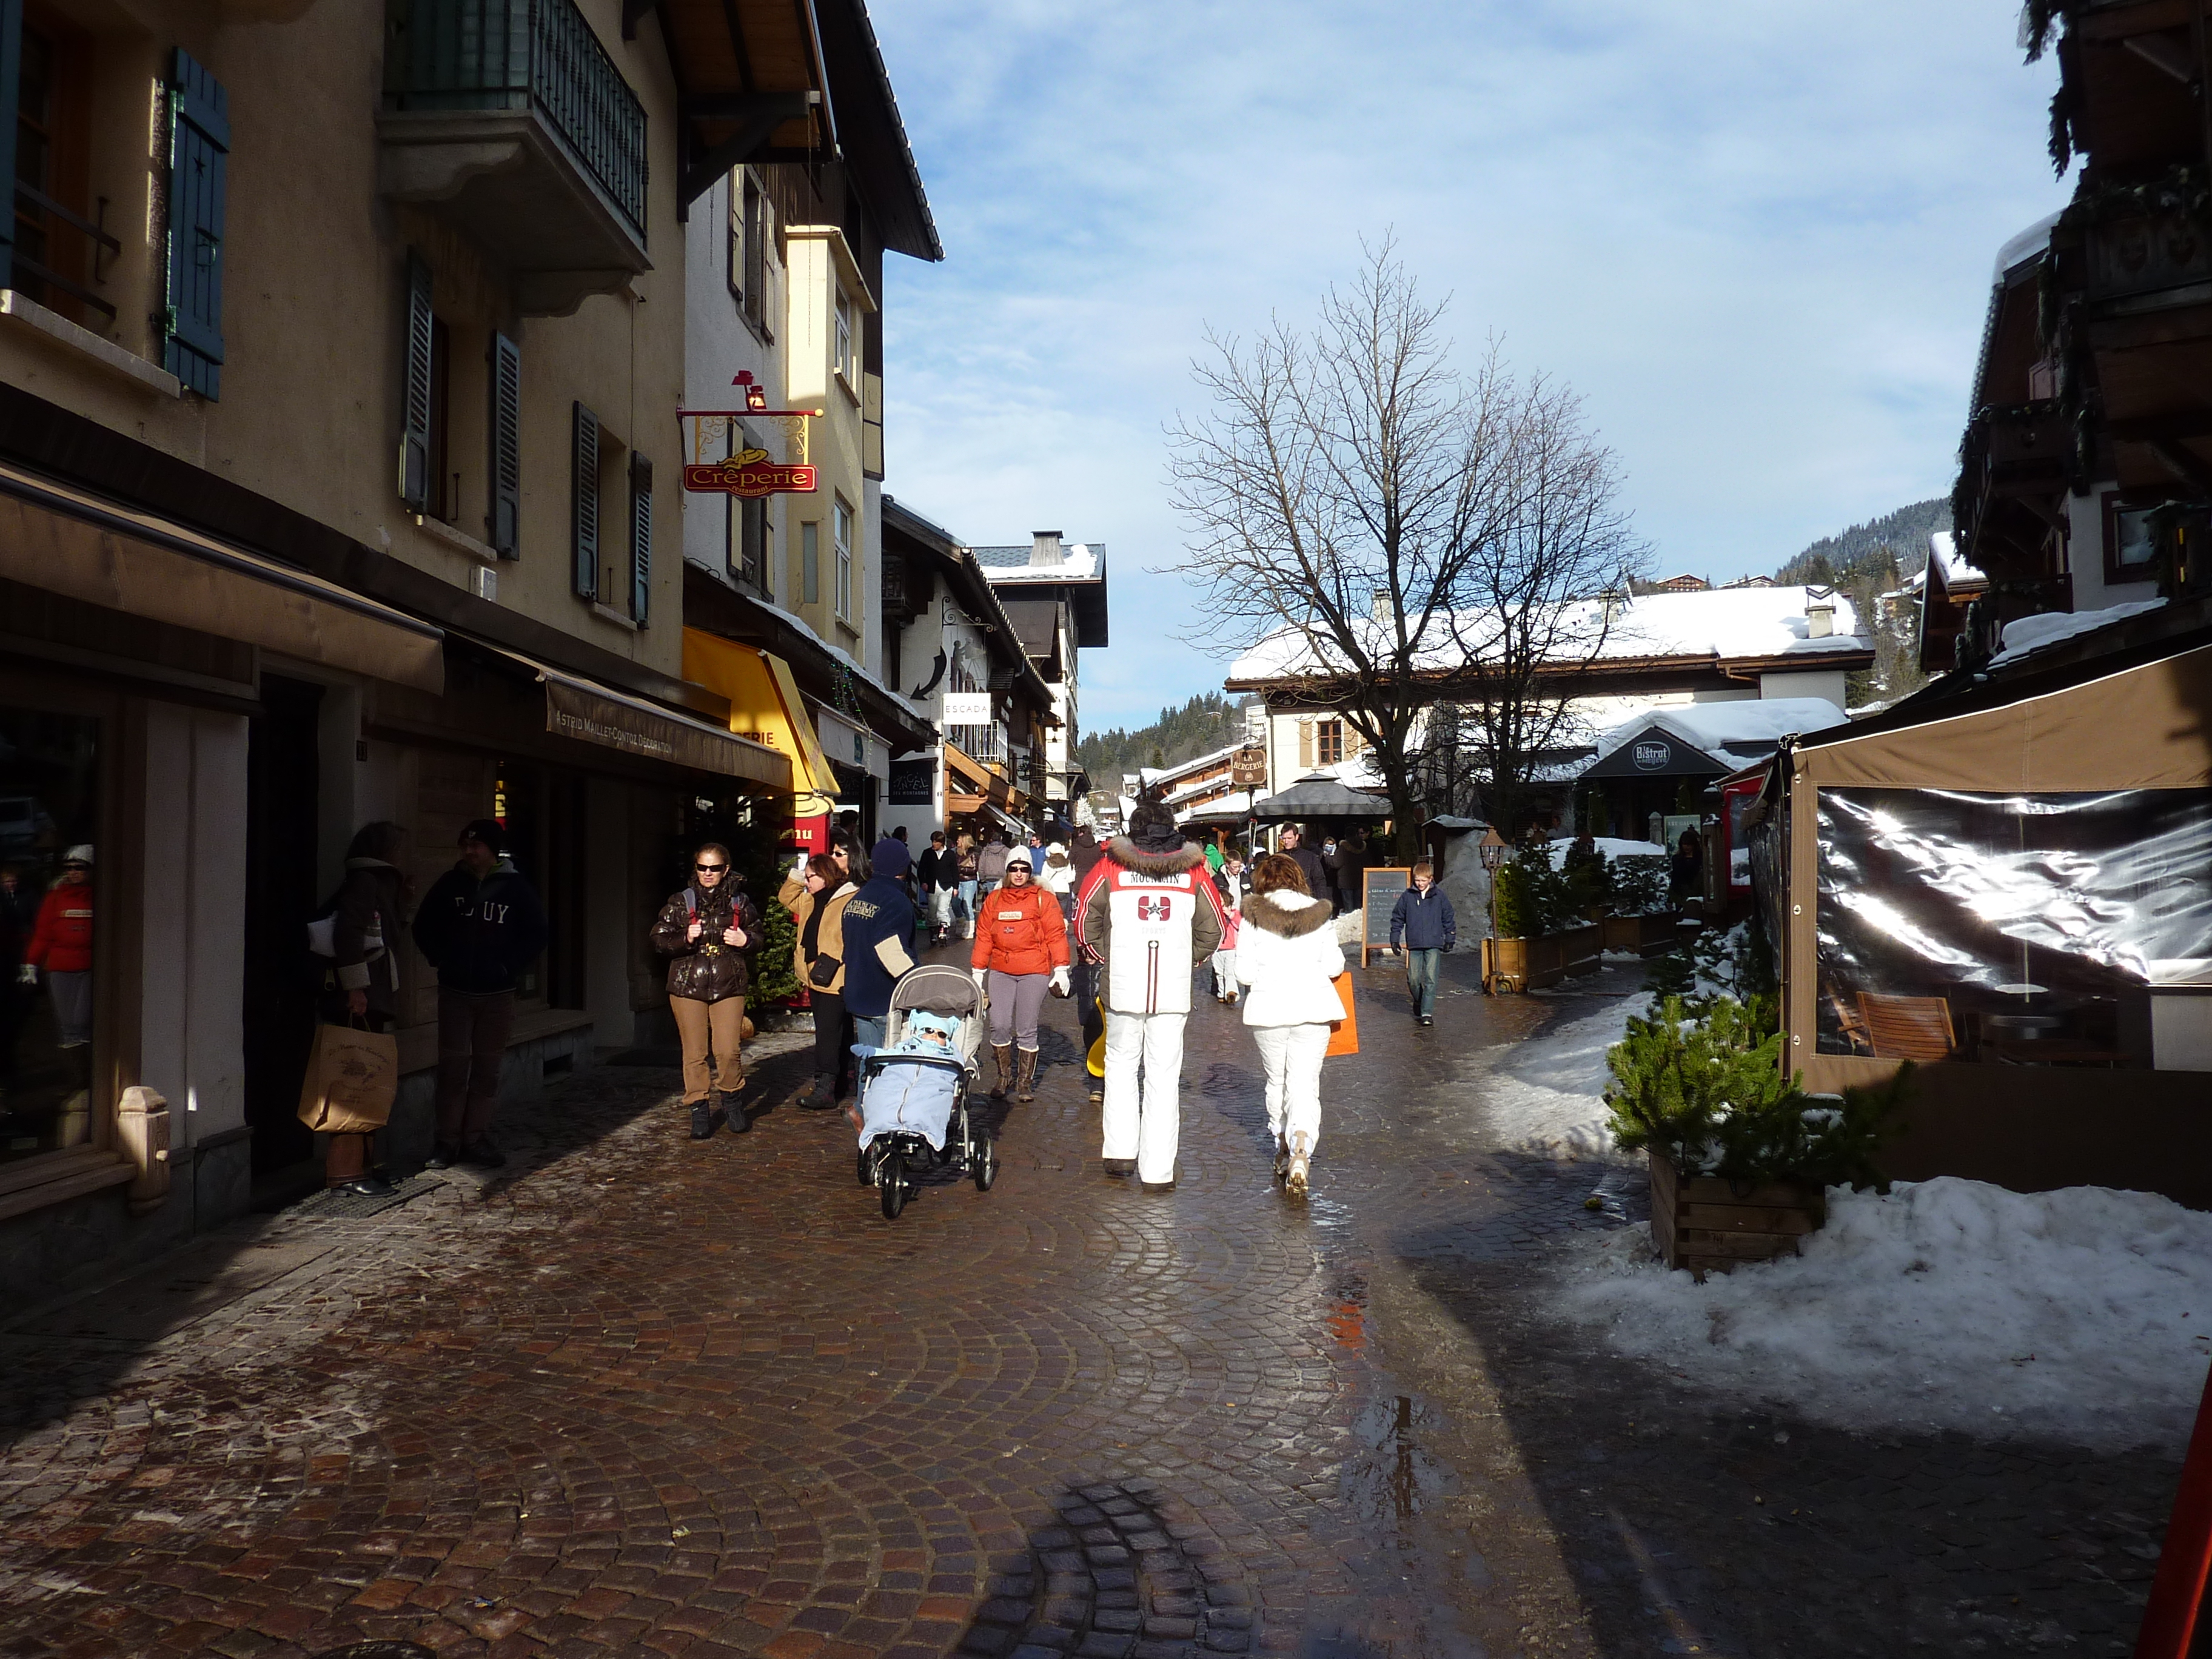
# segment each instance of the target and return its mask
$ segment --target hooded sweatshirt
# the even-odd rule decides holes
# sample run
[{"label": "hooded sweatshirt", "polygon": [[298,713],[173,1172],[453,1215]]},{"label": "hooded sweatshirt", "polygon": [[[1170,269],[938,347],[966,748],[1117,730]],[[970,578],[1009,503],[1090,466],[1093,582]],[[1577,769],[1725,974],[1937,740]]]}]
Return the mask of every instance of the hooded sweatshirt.
[{"label": "hooded sweatshirt", "polygon": [[548,928],[544,911],[533,887],[504,856],[480,882],[459,864],[440,878],[421,903],[412,930],[416,944],[437,971],[441,988],[477,995],[514,990],[518,976],[546,946]]}]

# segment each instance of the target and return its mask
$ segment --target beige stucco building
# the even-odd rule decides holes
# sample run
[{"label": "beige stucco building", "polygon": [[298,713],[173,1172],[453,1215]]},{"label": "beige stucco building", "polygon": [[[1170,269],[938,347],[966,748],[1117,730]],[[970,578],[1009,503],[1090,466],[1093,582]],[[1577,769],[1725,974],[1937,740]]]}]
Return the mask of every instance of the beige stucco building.
[{"label": "beige stucco building", "polygon": [[[94,847],[90,1042],[76,1045],[48,983],[0,1009],[0,1278],[57,1285],[238,1213],[252,1187],[313,1172],[314,1141],[293,1115],[319,988],[303,952],[304,921],[337,884],[349,838],[370,819],[401,823],[418,891],[449,864],[460,823],[494,816],[548,904],[552,945],[526,975],[506,1082],[510,1096],[663,1032],[667,1010],[643,930],[694,837],[789,817],[793,757],[733,726],[728,700],[684,678],[687,520],[678,412],[692,380],[687,296],[705,243],[719,284],[727,224],[750,167],[892,179],[921,195],[860,0],[398,0],[388,8],[275,0],[76,0],[0,9],[0,148],[15,143],[15,210],[0,268],[0,869],[8,875],[9,978],[69,848]],[[410,945],[401,955],[400,1097],[386,1150],[401,1164],[426,1150],[434,983]],[[858,366],[817,441],[857,523],[872,504]],[[140,1127],[140,1089],[161,1097],[171,1157],[154,1158]],[[805,231],[786,244],[833,262],[837,233]],[[836,307],[805,334],[809,353],[836,351]],[[794,320],[817,298],[808,252],[789,301]],[[800,520],[777,520],[792,562]]]}]

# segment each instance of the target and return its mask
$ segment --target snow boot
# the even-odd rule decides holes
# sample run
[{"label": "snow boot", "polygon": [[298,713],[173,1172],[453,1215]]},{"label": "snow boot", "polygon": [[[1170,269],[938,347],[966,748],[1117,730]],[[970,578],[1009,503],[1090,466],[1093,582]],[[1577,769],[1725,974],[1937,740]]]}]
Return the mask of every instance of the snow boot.
[{"label": "snow boot", "polygon": [[996,1080],[990,1092],[990,1098],[1002,1100],[1006,1097],[1014,1071],[1012,1045],[994,1045],[992,1050],[996,1067]]},{"label": "snow boot", "polygon": [[1018,1054],[1014,1097],[1018,1102],[1028,1103],[1035,1100],[1035,1084],[1039,1055],[1037,1050],[1019,1050]]},{"label": "snow boot", "polygon": [[690,1106],[690,1138],[696,1140],[702,1140],[710,1137],[713,1132],[712,1106],[710,1102],[702,1102]]}]

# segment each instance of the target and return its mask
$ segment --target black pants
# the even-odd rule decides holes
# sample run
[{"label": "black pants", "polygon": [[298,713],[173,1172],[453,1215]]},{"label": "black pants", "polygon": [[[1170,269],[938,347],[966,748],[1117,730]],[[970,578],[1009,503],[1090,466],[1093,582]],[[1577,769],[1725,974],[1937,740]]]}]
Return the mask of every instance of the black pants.
[{"label": "black pants", "polygon": [[814,1071],[817,1076],[831,1078],[838,1082],[841,1095],[843,1083],[854,1073],[854,1062],[849,1048],[853,1039],[851,1026],[842,994],[814,990],[811,992],[811,1006],[814,1021],[815,1043]]}]

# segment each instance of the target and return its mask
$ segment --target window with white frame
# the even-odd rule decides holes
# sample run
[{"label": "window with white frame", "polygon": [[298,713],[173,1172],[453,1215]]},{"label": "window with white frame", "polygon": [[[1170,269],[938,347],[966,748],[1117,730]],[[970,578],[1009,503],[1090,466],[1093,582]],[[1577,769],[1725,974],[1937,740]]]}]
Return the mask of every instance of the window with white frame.
[{"label": "window with white frame", "polygon": [[849,386],[859,386],[858,349],[858,317],[852,299],[840,288],[836,295],[836,331],[834,366]]},{"label": "window with white frame", "polygon": [[833,531],[836,562],[834,596],[836,615],[842,620],[849,620],[852,615],[853,572],[853,513],[842,500],[836,500],[833,507]]}]

